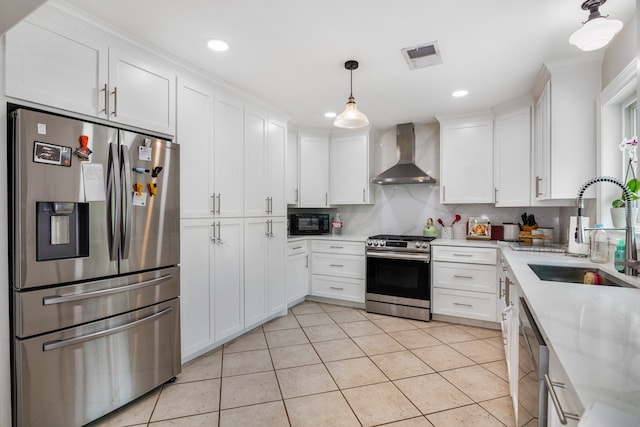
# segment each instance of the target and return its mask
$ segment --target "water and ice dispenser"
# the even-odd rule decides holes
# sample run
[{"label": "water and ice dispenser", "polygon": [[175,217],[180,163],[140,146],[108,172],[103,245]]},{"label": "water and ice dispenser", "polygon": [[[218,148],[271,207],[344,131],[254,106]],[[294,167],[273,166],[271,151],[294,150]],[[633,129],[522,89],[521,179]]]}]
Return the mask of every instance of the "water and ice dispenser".
[{"label": "water and ice dispenser", "polygon": [[36,255],[37,261],[45,261],[89,256],[89,203],[59,202],[36,202],[37,216],[37,246]]}]

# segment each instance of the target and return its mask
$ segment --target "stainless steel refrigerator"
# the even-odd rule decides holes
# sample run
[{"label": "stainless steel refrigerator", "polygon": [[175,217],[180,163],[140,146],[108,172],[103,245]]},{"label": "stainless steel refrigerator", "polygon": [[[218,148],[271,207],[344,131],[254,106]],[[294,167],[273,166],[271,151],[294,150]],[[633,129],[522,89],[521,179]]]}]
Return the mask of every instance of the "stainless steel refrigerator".
[{"label": "stainless steel refrigerator", "polygon": [[12,299],[12,393],[14,426],[79,426],[96,419],[142,395],[179,374],[181,369],[179,310],[180,279],[179,260],[179,145],[163,139],[65,117],[17,108],[9,114],[11,137],[9,142],[10,220],[10,272]]}]

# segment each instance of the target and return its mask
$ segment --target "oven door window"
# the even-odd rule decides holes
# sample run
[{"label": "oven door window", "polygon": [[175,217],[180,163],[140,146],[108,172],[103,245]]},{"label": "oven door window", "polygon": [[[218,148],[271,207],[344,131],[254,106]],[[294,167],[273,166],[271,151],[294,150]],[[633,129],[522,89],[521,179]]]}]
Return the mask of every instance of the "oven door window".
[{"label": "oven door window", "polygon": [[372,293],[392,296],[424,300],[430,300],[430,262],[424,261],[377,258],[367,257],[367,292]]}]

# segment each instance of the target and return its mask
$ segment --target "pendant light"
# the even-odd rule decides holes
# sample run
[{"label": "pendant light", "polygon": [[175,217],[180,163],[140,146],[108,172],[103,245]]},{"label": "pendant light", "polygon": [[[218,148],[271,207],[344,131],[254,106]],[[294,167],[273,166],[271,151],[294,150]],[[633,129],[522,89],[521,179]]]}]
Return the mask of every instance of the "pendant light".
[{"label": "pendant light", "polygon": [[620,31],[623,26],[621,21],[613,19],[607,19],[607,16],[602,16],[598,10],[600,6],[604,4],[607,0],[587,0],[580,6],[584,10],[590,10],[589,18],[584,22],[582,27],[573,33],[568,41],[583,51],[590,51],[600,49],[609,43],[614,36]]},{"label": "pendant light", "polygon": [[362,112],[358,111],[355,100],[352,93],[352,76],[353,70],[357,69],[359,64],[354,60],[349,60],[345,62],[345,69],[349,70],[351,76],[350,93],[345,110],[336,117],[333,123],[335,127],[350,129],[355,129],[364,127],[369,125],[369,121],[365,115]]}]

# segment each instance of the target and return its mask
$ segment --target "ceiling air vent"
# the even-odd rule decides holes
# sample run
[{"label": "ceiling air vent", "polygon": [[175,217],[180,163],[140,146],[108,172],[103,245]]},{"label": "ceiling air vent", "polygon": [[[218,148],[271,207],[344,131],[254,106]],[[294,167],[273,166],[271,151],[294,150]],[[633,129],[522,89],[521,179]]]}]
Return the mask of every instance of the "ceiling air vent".
[{"label": "ceiling air vent", "polygon": [[410,69],[418,69],[442,63],[442,60],[439,47],[436,41],[409,48],[403,48],[402,51],[404,57],[408,64]]}]

